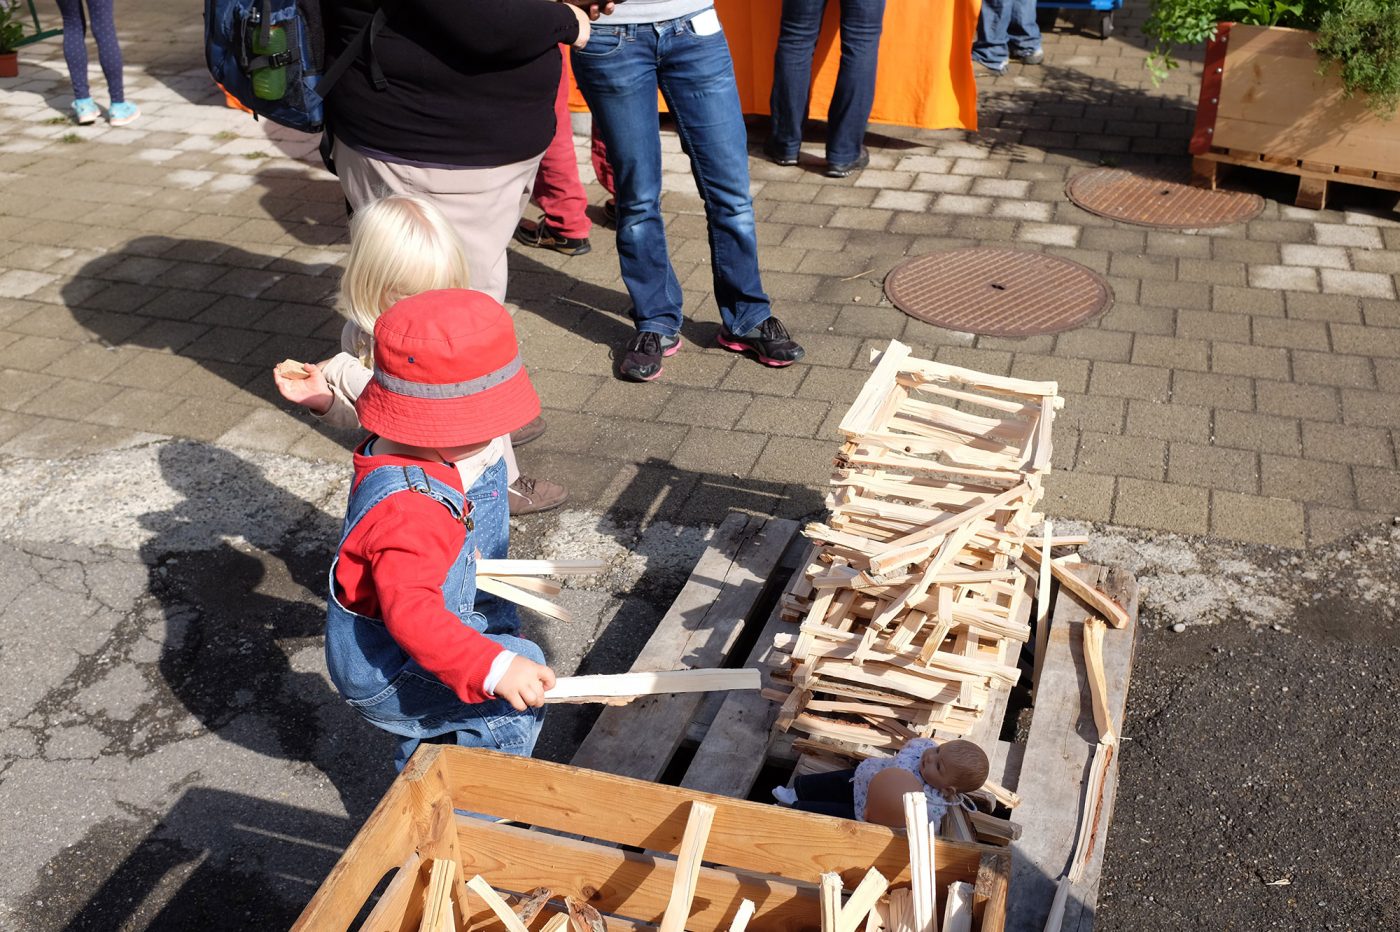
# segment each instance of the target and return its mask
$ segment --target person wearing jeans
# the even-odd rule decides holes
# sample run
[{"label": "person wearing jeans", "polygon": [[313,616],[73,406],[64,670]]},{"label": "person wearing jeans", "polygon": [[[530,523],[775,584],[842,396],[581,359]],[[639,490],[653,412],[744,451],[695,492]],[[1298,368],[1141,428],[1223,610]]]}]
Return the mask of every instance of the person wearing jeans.
[{"label": "person wearing jeans", "polygon": [[[826,144],[827,176],[845,177],[869,164],[869,156],[863,142],[875,94],[879,44],[882,30],[885,0],[839,0],[841,53],[839,69],[828,112],[828,132]],[[774,80],[770,102],[772,129],[764,151],[769,159],[781,165],[796,165],[808,106],[813,60],[827,0],[783,0],[781,26],[774,64]]]},{"label": "person wearing jeans", "polygon": [[731,351],[749,353],[768,366],[786,367],[802,357],[803,351],[773,314],[759,273],[754,213],[749,187],[747,137],[728,47],[710,0],[631,0],[594,23],[587,43],[572,52],[573,71],[603,140],[616,183],[618,251],[622,277],[632,300],[637,335],[626,344],[618,369],[622,378],[647,382],[660,376],[663,359],[679,350],[684,296],[669,257],[661,209],[662,161],[656,96],[658,87],[666,100],[706,211],[715,295],[722,321],[718,344]]},{"label": "person wearing jeans", "polygon": [[1044,60],[1041,34],[1036,21],[1036,0],[983,0],[972,55],[973,59],[987,70],[998,75],[1005,73],[1009,59],[1032,65],[1039,64]]}]

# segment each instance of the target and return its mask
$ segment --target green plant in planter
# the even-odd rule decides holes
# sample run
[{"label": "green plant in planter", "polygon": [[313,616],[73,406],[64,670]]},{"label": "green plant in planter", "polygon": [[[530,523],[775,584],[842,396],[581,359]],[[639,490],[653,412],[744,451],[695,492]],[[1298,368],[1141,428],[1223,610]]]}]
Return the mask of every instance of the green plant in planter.
[{"label": "green plant in planter", "polygon": [[1146,64],[1156,83],[1178,64],[1171,54],[1173,46],[1202,44],[1214,34],[1218,22],[1235,22],[1248,25],[1290,27],[1319,32],[1316,49],[1324,72],[1338,66],[1347,95],[1365,93],[1372,108],[1383,114],[1392,114],[1400,100],[1400,0],[1151,0],[1144,32],[1156,42]]},{"label": "green plant in planter", "polygon": [[1324,13],[1317,27],[1318,39],[1314,46],[1321,60],[1324,74],[1334,67],[1339,69],[1347,97],[1361,91],[1366,93],[1368,105],[1374,112],[1386,117],[1393,116],[1400,105],[1400,4],[1393,0],[1340,0],[1336,7]]},{"label": "green plant in planter", "polygon": [[0,0],[0,54],[13,52],[17,49],[19,41],[23,38],[24,32],[23,25],[19,18],[19,12],[17,4],[11,0]]}]

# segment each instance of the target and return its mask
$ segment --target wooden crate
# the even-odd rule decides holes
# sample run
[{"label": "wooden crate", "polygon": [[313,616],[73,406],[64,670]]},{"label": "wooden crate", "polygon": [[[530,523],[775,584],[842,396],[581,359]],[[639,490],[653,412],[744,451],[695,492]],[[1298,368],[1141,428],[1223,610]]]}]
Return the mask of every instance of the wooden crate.
[{"label": "wooden crate", "polygon": [[[467,891],[461,877],[483,876],[499,893],[523,893],[539,886],[587,902],[603,913],[609,932],[633,932],[658,924],[672,894],[678,854],[693,802],[712,804],[715,812],[685,929],[702,932],[727,929],[745,898],[757,907],[748,927],[757,931],[819,929],[818,879],[823,872],[836,872],[851,890],[872,866],[897,884],[910,880],[907,842],[888,829],[484,750],[425,744],[393,784],[294,926],[294,930],[346,930],[364,912],[376,890],[388,880],[362,930],[418,929],[435,859],[452,859],[459,867],[455,929],[491,929],[500,925],[481,897]],[[965,881],[976,885],[974,928],[998,932],[1003,926],[1009,860],[1003,852],[973,844],[939,843],[934,850],[938,883]],[[528,825],[499,823],[453,810],[469,810]],[[544,912],[560,910],[554,899]]]},{"label": "wooden crate", "polygon": [[1362,98],[1344,99],[1342,81],[1334,74],[1320,75],[1317,57],[1311,46],[1316,34],[1294,29],[1222,24],[1207,48],[1207,58],[1191,149],[1196,184],[1214,189],[1222,169],[1238,165],[1297,176],[1300,180],[1296,205],[1316,209],[1324,207],[1330,184],[1336,182],[1400,192],[1400,118],[1385,119],[1370,111]]}]

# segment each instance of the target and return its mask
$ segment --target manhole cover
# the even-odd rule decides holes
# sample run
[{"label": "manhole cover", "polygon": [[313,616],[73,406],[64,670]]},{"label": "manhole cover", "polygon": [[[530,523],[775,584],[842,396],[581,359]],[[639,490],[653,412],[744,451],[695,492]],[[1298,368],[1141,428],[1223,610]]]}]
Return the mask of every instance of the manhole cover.
[{"label": "manhole cover", "polygon": [[1059,257],[1028,251],[975,247],[941,252],[911,259],[894,268],[885,280],[885,293],[904,313],[940,327],[989,336],[1023,336],[1059,332],[1079,326],[1104,313],[1113,301],[1112,290],[1103,278],[1080,264]]},{"label": "manhole cover", "polygon": [[1189,184],[1184,174],[1141,174],[1117,168],[1095,168],[1072,177],[1065,191],[1072,202],[1091,213],[1124,222],[1161,228],[1180,229],[1212,228],[1247,221],[1259,215],[1264,206],[1264,199],[1257,194],[1199,188]]}]

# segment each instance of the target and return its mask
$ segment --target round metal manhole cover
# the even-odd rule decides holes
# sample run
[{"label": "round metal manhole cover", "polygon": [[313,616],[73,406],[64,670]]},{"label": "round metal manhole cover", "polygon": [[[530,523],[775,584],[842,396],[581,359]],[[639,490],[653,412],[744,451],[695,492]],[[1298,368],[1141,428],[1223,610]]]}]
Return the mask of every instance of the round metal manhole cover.
[{"label": "round metal manhole cover", "polygon": [[1184,173],[1140,173],[1117,168],[1096,168],[1078,174],[1069,181],[1065,191],[1074,204],[1094,214],[1128,223],[1168,229],[1194,229],[1213,228],[1248,221],[1259,215],[1264,207],[1264,199],[1257,194],[1222,190],[1209,190],[1190,185]]},{"label": "round metal manhole cover", "polygon": [[909,260],[893,269],[884,282],[886,295],[904,313],[939,327],[989,336],[1025,336],[1060,332],[1080,326],[1104,313],[1113,302],[1112,289],[1102,277],[1080,264],[1055,256],[1028,251],[973,247],[930,254]]}]

